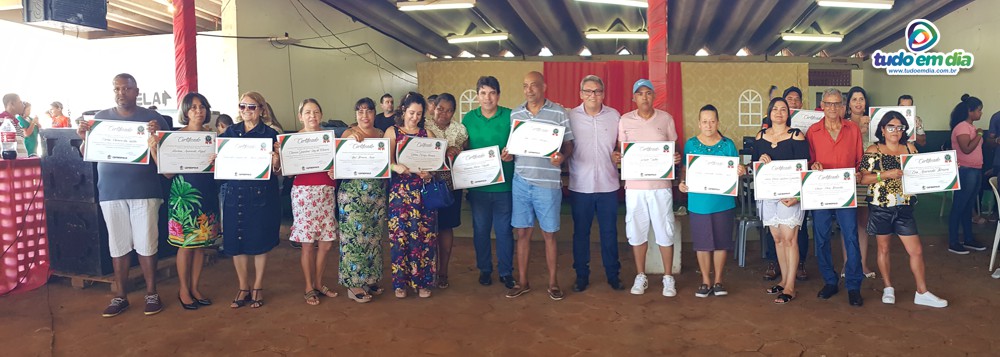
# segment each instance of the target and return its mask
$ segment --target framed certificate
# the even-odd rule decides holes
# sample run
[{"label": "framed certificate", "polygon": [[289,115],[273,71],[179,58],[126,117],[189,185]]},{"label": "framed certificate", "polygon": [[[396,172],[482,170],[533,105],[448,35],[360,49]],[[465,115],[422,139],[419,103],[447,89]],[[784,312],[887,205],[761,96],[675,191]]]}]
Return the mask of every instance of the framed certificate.
[{"label": "framed certificate", "polygon": [[95,119],[89,120],[90,128],[86,135],[86,144],[84,148],[84,161],[145,165],[149,163],[149,149],[147,123],[143,122],[121,121]]},{"label": "framed certificate", "polygon": [[368,178],[386,179],[390,178],[390,152],[388,139],[366,139],[362,142],[358,142],[352,139],[335,139],[336,151],[334,169],[336,179],[345,179]]},{"label": "framed certificate", "polygon": [[215,179],[220,180],[267,180],[271,178],[271,170],[273,146],[272,139],[266,138],[218,138],[216,142]]},{"label": "framed certificate", "polygon": [[505,182],[500,157],[501,151],[497,145],[483,148],[463,151],[457,155],[452,166],[452,175],[453,185],[455,189],[459,189],[486,186]]},{"label": "framed certificate", "polygon": [[793,128],[798,129],[805,135],[809,128],[814,124],[822,120],[825,115],[823,111],[812,110],[792,109],[790,112],[790,122],[789,126]]},{"label": "framed certificate", "polygon": [[765,164],[759,161],[753,163],[754,187],[754,192],[755,200],[776,199],[799,197],[801,189],[801,173],[808,169],[807,160],[776,160]]},{"label": "framed certificate", "polygon": [[739,177],[738,172],[739,158],[735,157],[691,154],[687,154],[686,181],[688,192],[732,196],[737,196]]},{"label": "framed certificate", "polygon": [[508,153],[512,155],[547,158],[558,152],[562,145],[565,128],[561,126],[521,120],[513,120],[511,132],[506,147]]},{"label": "framed certificate", "polygon": [[828,169],[821,171],[807,171],[800,174],[802,188],[800,202],[803,210],[815,210],[849,208],[857,207],[857,188],[855,182],[855,169]]},{"label": "framed certificate", "polygon": [[903,172],[902,180],[904,194],[916,194],[959,190],[961,185],[958,176],[957,154],[954,150],[936,152],[901,155],[901,164]]},{"label": "framed certificate", "polygon": [[428,138],[407,136],[398,142],[397,141],[396,162],[405,166],[412,172],[425,171],[444,171],[448,170],[445,159],[448,146],[447,140],[432,138]]},{"label": "framed certificate", "polygon": [[672,180],[675,176],[674,163],[675,143],[671,141],[660,141],[656,142],[621,142],[621,164],[622,174],[621,179],[626,180]]},{"label": "framed certificate", "polygon": [[188,131],[156,131],[158,139],[157,148],[157,163],[158,173],[165,174],[190,173],[207,173],[215,171],[212,157],[216,149],[216,132]]},{"label": "framed certificate", "polygon": [[915,141],[916,137],[915,133],[916,127],[916,111],[915,106],[886,106],[882,107],[869,107],[869,116],[871,120],[869,124],[869,140],[876,143],[878,140],[875,135],[878,130],[878,124],[883,118],[885,114],[891,111],[896,111],[902,114],[906,120],[907,134],[909,137],[908,141]]},{"label": "framed certificate", "polygon": [[293,134],[284,134],[277,137],[280,147],[279,153],[281,161],[282,175],[287,176],[328,171],[333,167],[335,152],[334,140],[337,135],[332,131],[318,131],[314,132],[305,132]]}]

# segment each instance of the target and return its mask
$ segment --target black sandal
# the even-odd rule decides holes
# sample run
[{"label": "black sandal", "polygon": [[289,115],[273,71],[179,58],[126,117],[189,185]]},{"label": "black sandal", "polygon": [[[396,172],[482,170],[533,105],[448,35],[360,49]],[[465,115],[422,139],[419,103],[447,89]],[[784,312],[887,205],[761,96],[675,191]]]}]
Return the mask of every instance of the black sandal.
[{"label": "black sandal", "polygon": [[441,289],[445,289],[449,287],[448,278],[446,275],[438,275],[437,287]]},{"label": "black sandal", "polygon": [[781,285],[776,285],[772,287],[765,290],[767,294],[772,295],[783,293],[784,289]]},{"label": "black sandal", "polygon": [[264,290],[262,289],[252,289],[251,292],[251,296],[255,296],[249,301],[250,303],[250,307],[253,308],[258,308],[262,307],[264,304],[264,300],[259,298],[261,294],[257,292],[261,292]]},{"label": "black sandal", "polygon": [[793,295],[786,294],[782,293],[777,296],[777,297],[774,301],[775,304],[786,304],[795,298]]},{"label": "black sandal", "polygon": [[[236,298],[232,302],[231,308],[240,308],[244,306],[249,302],[251,302],[251,290],[247,290],[239,289]],[[245,292],[246,294],[241,300],[240,296]]]}]

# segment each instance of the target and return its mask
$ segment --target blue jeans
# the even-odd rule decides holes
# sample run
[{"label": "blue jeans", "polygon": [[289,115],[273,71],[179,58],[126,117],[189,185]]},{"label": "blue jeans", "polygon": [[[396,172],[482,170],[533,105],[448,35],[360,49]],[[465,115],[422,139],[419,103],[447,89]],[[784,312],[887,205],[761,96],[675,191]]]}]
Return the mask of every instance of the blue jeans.
[{"label": "blue jeans", "polygon": [[972,230],[971,216],[976,200],[981,189],[981,183],[982,177],[980,169],[964,167],[959,167],[959,177],[961,189],[953,192],[953,197],[951,211],[949,215],[949,225],[948,229],[949,237],[949,246],[953,248],[961,245],[959,238],[959,228],[963,228],[965,235],[964,243],[975,242]]},{"label": "blue jeans", "polygon": [[477,264],[477,268],[483,273],[492,273],[493,269],[491,246],[491,227],[496,235],[497,263],[500,276],[512,276],[513,268],[514,241],[511,223],[512,205],[512,192],[489,192],[469,191],[468,196],[471,205],[474,234],[473,235]]},{"label": "blue jeans", "polygon": [[815,243],[815,250],[817,258],[817,262],[825,284],[832,285],[838,285],[839,277],[832,262],[832,255],[830,242],[833,216],[836,217],[847,253],[847,261],[845,265],[845,289],[850,290],[859,290],[863,279],[860,250],[857,233],[856,208],[845,208],[841,209],[821,210],[812,211]]},{"label": "blue jeans", "polygon": [[[804,219],[798,233],[799,264],[804,264],[808,255],[809,239],[808,229],[806,229],[809,218],[809,211],[805,211]],[[774,239],[768,227],[764,227],[764,243],[766,246],[765,259],[768,261],[777,263],[776,249]]]},{"label": "blue jeans", "polygon": [[621,265],[619,259],[617,232],[618,192],[598,193],[580,193],[571,191],[571,210],[574,223],[573,242],[573,254],[574,260],[573,267],[576,271],[578,279],[589,279],[590,271],[589,265],[591,257],[590,250],[590,236],[593,219],[596,212],[599,228],[602,262],[605,269],[608,282],[618,282]]}]

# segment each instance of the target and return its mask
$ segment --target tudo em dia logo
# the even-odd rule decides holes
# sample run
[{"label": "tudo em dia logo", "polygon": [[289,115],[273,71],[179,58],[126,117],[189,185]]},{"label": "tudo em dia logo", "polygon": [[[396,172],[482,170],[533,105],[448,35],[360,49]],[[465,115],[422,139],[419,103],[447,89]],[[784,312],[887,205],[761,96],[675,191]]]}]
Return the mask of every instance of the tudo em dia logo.
[{"label": "tudo em dia logo", "polygon": [[905,29],[903,38],[907,49],[889,53],[878,50],[872,54],[871,59],[873,67],[886,70],[887,75],[956,75],[963,69],[973,68],[974,60],[974,55],[962,49],[955,49],[947,53],[929,51],[941,41],[941,32],[931,21],[923,19],[917,19],[910,22]]}]

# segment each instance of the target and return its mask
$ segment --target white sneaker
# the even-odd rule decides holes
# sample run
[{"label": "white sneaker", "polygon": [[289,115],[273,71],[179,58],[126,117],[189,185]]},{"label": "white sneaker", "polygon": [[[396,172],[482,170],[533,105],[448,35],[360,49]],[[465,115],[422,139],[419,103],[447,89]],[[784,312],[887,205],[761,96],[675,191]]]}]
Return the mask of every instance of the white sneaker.
[{"label": "white sneaker", "polygon": [[999,268],[992,274],[992,278],[996,279],[1000,279],[1000,268]]},{"label": "white sneaker", "polygon": [[917,305],[921,305],[931,307],[939,308],[943,308],[948,306],[948,301],[940,298],[928,291],[928,292],[922,294],[920,293],[915,293],[914,303]]},{"label": "white sneaker", "polygon": [[887,287],[883,289],[882,302],[885,304],[894,304],[895,302],[894,288],[890,287]]},{"label": "white sneaker", "polygon": [[648,287],[648,281],[646,275],[640,272],[635,278],[633,286],[631,289],[630,293],[634,295],[642,295]]},{"label": "white sneaker", "polygon": [[675,282],[674,278],[670,275],[664,275],[663,280],[663,288],[662,295],[666,297],[672,297],[676,296],[677,292],[675,286]]}]

